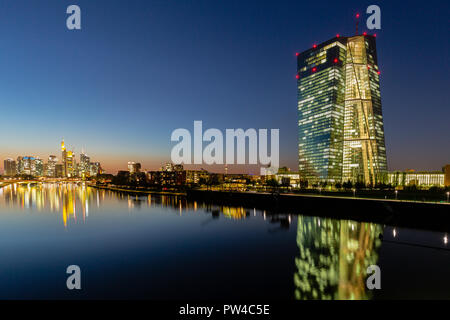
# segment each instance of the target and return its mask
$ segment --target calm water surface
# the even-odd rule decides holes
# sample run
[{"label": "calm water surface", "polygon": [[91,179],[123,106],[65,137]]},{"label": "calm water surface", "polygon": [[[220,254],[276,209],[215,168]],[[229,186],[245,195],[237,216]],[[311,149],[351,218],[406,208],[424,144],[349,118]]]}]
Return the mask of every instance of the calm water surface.
[{"label": "calm water surface", "polygon": [[[276,215],[252,208],[210,206],[188,201],[184,197],[154,195],[134,196],[72,184],[15,184],[0,189],[0,299],[7,299],[189,299],[225,299],[230,300],[253,299],[337,299],[450,298],[450,253],[447,246],[447,234],[441,233],[402,229],[370,223],[314,217],[314,212],[289,212]],[[66,267],[74,264],[80,266],[82,274],[82,291],[69,291],[66,287]],[[380,265],[382,290],[368,291],[365,286],[367,265]]]}]

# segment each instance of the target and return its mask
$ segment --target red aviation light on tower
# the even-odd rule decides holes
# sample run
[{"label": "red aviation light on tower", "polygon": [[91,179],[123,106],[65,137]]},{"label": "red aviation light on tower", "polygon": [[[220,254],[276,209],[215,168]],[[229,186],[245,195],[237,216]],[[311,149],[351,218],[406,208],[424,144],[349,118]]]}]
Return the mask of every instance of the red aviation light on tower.
[{"label": "red aviation light on tower", "polygon": [[317,70],[316,66],[315,68],[314,66],[312,69],[312,72],[316,72]]},{"label": "red aviation light on tower", "polygon": [[335,58],[334,61],[334,63],[338,63],[339,62],[338,58]]},{"label": "red aviation light on tower", "polygon": [[313,44],[313,48],[317,48],[317,45],[315,44]]},{"label": "red aviation light on tower", "polygon": [[296,56],[300,56],[299,55],[298,51],[297,53],[295,53]]},{"label": "red aviation light on tower", "polygon": [[296,78],[298,81],[300,78],[300,77],[297,73]]},{"label": "red aviation light on tower", "polygon": [[336,33],[336,37],[339,38],[340,36],[339,32],[337,35]]},{"label": "red aviation light on tower", "polygon": [[356,28],[355,28],[356,30],[355,35],[358,35],[358,30],[359,20],[360,14],[358,13],[356,13]]},{"label": "red aviation light on tower", "polygon": [[367,36],[367,32],[363,32],[363,35],[366,36]]},{"label": "red aviation light on tower", "polygon": [[382,73],[379,71],[377,71],[378,75],[380,75]]}]

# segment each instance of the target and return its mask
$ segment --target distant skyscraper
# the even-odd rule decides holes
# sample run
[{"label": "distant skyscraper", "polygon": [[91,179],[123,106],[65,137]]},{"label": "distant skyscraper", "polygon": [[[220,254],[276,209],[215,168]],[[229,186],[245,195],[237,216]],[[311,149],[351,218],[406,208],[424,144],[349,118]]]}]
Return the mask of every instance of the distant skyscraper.
[{"label": "distant skyscraper", "polygon": [[76,165],[75,154],[71,151],[67,151],[65,145],[64,141],[63,139],[61,143],[62,159],[64,170],[64,176],[67,177],[75,177],[77,174],[77,169]]},{"label": "distant skyscraper", "polygon": [[14,160],[10,158],[4,160],[4,175],[7,176],[15,176],[17,172],[16,171],[16,164],[15,160]]},{"label": "distant skyscraper", "polygon": [[23,173],[23,157],[19,156],[17,158],[16,167],[16,171],[18,175],[24,174]]},{"label": "distant skyscraper", "polygon": [[35,158],[30,156],[26,156],[22,158],[23,168],[22,166],[23,174],[28,175],[32,175],[35,170],[35,164],[34,162]]},{"label": "distant skyscraper", "polygon": [[76,175],[76,168],[77,170],[76,164],[76,160],[73,151],[67,151],[66,158],[66,169],[67,177],[75,177]]},{"label": "distant skyscraper", "polygon": [[67,175],[67,152],[65,147],[64,138],[61,143],[61,145],[62,159],[61,157],[63,168],[63,176],[66,177]]},{"label": "distant skyscraper", "polygon": [[63,178],[64,176],[64,168],[63,164],[56,164],[55,167],[55,177],[58,178]]},{"label": "distant skyscraper", "polygon": [[90,175],[90,157],[88,157],[83,151],[80,155],[80,163],[78,167],[78,175],[83,178],[91,176]]},{"label": "distant skyscraper", "polygon": [[387,173],[387,166],[379,81],[379,72],[377,59],[375,37],[360,35],[352,37],[336,37],[312,48],[298,55],[298,84],[299,168],[301,179],[306,180],[311,184],[344,182],[349,180],[373,185],[384,180]]},{"label": "distant skyscraper", "polygon": [[99,162],[93,162],[91,163],[90,164],[90,175],[93,176],[98,176],[96,175],[101,174],[102,168],[101,170],[101,166]]},{"label": "distant skyscraper", "polygon": [[50,155],[48,159],[47,166],[46,165],[45,175],[48,177],[56,177],[56,165],[58,161],[57,157],[53,155]]},{"label": "distant skyscraper", "polygon": [[32,171],[32,175],[35,176],[40,177],[44,175],[44,167],[43,160],[37,157],[37,158],[34,159],[34,171]]}]

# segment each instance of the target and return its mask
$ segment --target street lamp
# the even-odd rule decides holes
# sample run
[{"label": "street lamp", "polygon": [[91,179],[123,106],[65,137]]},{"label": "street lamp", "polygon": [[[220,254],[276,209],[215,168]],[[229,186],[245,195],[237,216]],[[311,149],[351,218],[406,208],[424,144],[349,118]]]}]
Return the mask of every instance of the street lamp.
[{"label": "street lamp", "polygon": [[447,202],[449,202],[450,192],[445,193],[447,194]]},{"label": "street lamp", "polygon": [[395,190],[395,198],[397,201],[398,197],[398,190]]},{"label": "street lamp", "polygon": [[356,197],[356,189],[353,189],[353,196]]}]

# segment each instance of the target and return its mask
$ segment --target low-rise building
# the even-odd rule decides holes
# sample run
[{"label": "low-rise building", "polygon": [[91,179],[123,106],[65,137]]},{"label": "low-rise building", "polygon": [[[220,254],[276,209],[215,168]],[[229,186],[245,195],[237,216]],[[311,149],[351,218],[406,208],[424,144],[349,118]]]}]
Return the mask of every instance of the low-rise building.
[{"label": "low-rise building", "polygon": [[205,170],[186,170],[186,183],[189,184],[198,184],[202,181],[207,181],[209,178],[209,172]]},{"label": "low-rise building", "polygon": [[440,171],[426,172],[417,172],[413,170],[406,171],[397,171],[388,173],[388,183],[394,186],[399,187],[397,186],[403,187],[407,186],[428,187],[436,186],[439,187],[444,187],[445,173]]},{"label": "low-rise building", "polygon": [[180,186],[186,184],[186,171],[151,171],[147,172],[147,178],[151,184],[163,186]]}]

